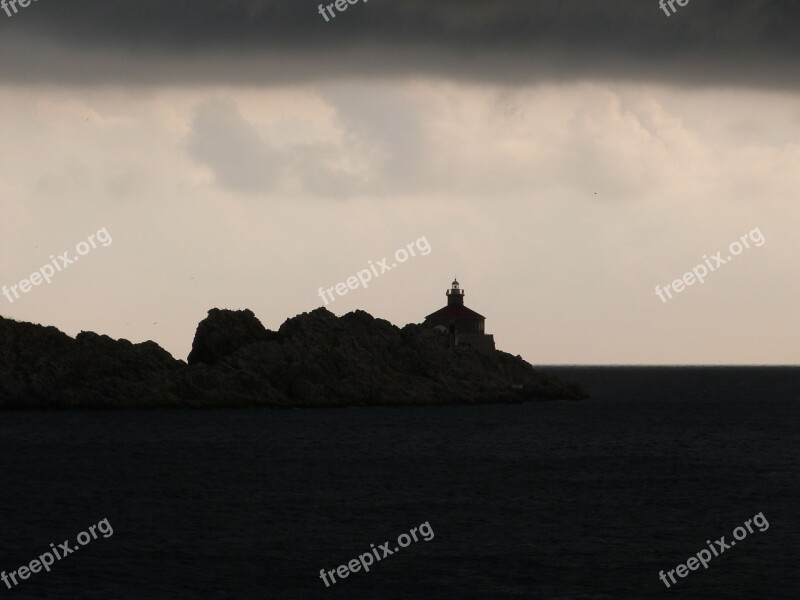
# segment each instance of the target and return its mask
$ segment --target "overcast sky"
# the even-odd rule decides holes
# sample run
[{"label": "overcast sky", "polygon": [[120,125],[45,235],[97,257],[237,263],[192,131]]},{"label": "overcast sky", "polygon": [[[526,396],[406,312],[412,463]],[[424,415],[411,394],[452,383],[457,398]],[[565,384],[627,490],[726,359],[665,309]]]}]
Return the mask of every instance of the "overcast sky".
[{"label": "overcast sky", "polygon": [[[317,290],[334,286],[403,247],[424,237],[431,249],[327,305],[338,315],[360,308],[399,325],[418,321],[445,304],[445,290],[455,274],[466,290],[466,305],[484,315],[499,347],[537,364],[624,363],[797,364],[800,347],[798,308],[800,149],[800,2],[693,0],[668,17],[654,0],[607,1],[469,0],[362,0],[325,22],[316,2],[238,0],[37,2],[9,18],[0,9],[0,237],[0,285],[12,286],[104,227],[114,242],[97,248],[12,303],[0,295],[0,315],[59,327],[71,335],[87,329],[136,342],[153,339],[179,358],[187,357],[197,322],[212,308],[251,308],[268,328],[275,329],[287,318],[323,305]],[[719,252],[726,263],[664,303],[656,293]],[[757,230],[737,257],[728,245]]]}]

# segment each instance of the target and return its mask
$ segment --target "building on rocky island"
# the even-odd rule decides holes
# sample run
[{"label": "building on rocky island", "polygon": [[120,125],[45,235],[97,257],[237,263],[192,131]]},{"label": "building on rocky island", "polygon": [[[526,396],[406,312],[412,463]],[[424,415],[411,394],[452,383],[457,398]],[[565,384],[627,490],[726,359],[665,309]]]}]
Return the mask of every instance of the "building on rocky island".
[{"label": "building on rocky island", "polygon": [[464,290],[455,278],[450,287],[446,292],[447,306],[429,315],[425,319],[424,324],[440,333],[442,339],[451,349],[459,351],[475,351],[486,354],[492,353],[495,349],[493,335],[485,334],[485,317],[464,305]]}]

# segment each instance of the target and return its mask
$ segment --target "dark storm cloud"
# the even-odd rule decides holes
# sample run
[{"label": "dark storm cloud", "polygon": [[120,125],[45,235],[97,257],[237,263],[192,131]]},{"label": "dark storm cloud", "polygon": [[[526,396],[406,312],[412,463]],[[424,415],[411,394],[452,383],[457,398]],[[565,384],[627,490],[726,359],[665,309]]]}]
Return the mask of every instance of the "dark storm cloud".
[{"label": "dark storm cloud", "polygon": [[795,88],[800,80],[800,38],[795,31],[800,15],[800,2],[785,0],[692,0],[667,18],[656,0],[360,0],[328,23],[317,13],[317,0],[82,0],[75,2],[40,0],[9,19],[0,11],[0,80],[75,83],[197,83],[216,82],[268,84],[314,80],[330,77],[430,74],[468,80],[519,83],[545,79],[606,78]]}]

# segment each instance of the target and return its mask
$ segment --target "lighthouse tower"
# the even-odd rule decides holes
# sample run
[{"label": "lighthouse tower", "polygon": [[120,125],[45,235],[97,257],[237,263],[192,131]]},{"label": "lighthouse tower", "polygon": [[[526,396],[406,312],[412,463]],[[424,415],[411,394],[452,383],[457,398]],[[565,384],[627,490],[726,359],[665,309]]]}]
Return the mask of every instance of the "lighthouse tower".
[{"label": "lighthouse tower", "polygon": [[450,289],[446,291],[446,295],[448,300],[448,306],[460,305],[463,306],[464,302],[464,290],[460,288],[460,284],[455,277]]}]

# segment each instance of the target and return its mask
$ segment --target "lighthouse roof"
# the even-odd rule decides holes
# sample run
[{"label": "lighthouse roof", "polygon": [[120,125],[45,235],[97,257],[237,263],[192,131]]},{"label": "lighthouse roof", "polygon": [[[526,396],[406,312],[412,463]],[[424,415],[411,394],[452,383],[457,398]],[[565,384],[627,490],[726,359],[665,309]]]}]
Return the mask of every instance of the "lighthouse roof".
[{"label": "lighthouse roof", "polygon": [[478,319],[485,319],[484,316],[462,305],[449,305],[427,316],[426,319],[457,319],[461,318]]}]

